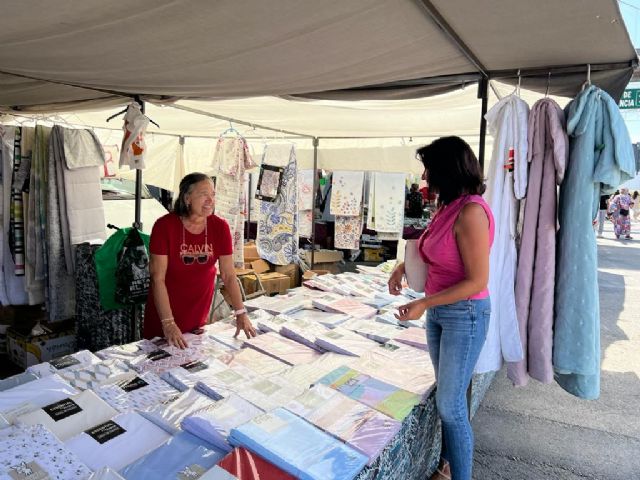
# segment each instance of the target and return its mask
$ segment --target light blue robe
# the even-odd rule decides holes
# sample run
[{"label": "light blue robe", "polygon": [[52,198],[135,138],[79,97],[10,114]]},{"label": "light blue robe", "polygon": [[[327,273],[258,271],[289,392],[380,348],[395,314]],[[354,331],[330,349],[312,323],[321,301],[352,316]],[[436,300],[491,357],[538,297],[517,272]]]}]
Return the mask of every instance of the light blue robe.
[{"label": "light blue robe", "polygon": [[612,191],[626,180],[633,177],[635,165],[631,141],[617,104],[607,93],[594,86],[590,86],[582,92],[566,107],[567,131],[570,141],[570,154],[565,177],[560,189],[559,208],[559,229],[557,237],[557,252],[553,362],[556,380],[562,388],[572,394],[585,399],[598,399],[600,388],[600,321],[597,270],[597,247],[592,222],[597,216],[600,195]]}]

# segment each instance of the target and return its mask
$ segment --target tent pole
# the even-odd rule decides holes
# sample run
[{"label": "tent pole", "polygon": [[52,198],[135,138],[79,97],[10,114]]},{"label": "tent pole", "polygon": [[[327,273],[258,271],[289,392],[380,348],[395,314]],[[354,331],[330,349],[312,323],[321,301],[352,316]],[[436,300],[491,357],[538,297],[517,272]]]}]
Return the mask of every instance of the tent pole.
[{"label": "tent pole", "polygon": [[311,258],[311,269],[313,270],[315,266],[315,254],[316,236],[315,213],[316,198],[318,187],[318,178],[317,174],[318,166],[318,154],[319,138],[314,136],[313,141],[314,154],[313,171],[313,184],[312,217],[312,234],[311,239],[312,243]]},{"label": "tent pole", "polygon": [[[139,230],[142,230],[141,213],[142,179],[142,169],[136,169],[135,192],[135,217],[133,227]],[[145,112],[145,103],[137,94],[134,98],[136,102],[140,105],[142,114],[146,113]]]},{"label": "tent pole", "polygon": [[488,79],[483,77],[478,84],[478,96],[481,100],[481,113],[480,126],[479,149],[479,162],[482,169],[484,172],[485,160],[485,152],[486,130],[487,124],[485,116],[487,112],[488,104],[488,87],[489,83]]}]

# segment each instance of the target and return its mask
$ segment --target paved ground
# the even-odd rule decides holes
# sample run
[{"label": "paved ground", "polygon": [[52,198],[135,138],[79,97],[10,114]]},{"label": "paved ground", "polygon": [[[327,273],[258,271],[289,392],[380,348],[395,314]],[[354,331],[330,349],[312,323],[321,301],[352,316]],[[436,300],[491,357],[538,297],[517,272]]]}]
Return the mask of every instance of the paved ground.
[{"label": "paved ground", "polygon": [[596,401],[583,401],[569,395],[556,385],[544,385],[532,380],[526,388],[513,388],[503,371],[498,374],[473,422],[476,440],[474,480],[581,480],[588,479],[625,480],[640,479],[640,224],[634,224],[635,241],[615,241],[611,223],[606,223],[605,238],[598,240],[602,346],[602,380],[601,397]]}]

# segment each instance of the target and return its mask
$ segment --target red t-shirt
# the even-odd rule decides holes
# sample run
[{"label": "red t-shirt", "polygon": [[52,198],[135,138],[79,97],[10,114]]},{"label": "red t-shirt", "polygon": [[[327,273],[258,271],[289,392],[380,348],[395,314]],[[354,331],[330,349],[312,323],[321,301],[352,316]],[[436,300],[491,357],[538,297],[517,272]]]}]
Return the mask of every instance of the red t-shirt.
[{"label": "red t-shirt", "polygon": [[[216,278],[216,262],[220,256],[233,254],[232,240],[229,227],[226,221],[215,215],[210,215],[207,219],[206,230],[196,235],[186,230],[180,218],[175,213],[170,213],[157,220],[152,230],[150,241],[150,254],[169,256],[165,280],[172,312],[176,323],[182,332],[190,332],[205,325],[210,310]],[[143,333],[146,339],[162,335],[162,329],[151,289],[147,300]]]}]

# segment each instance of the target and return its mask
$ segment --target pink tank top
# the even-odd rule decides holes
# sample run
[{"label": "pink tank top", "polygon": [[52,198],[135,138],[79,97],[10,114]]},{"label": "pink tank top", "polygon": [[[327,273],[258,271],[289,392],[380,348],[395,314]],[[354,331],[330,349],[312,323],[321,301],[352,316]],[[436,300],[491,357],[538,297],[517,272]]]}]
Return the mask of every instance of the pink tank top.
[{"label": "pink tank top", "polygon": [[[421,257],[428,264],[428,271],[425,289],[426,295],[433,295],[458,283],[465,279],[465,268],[458,247],[454,230],[455,223],[463,207],[469,203],[477,203],[483,207],[489,220],[490,247],[493,243],[495,226],[492,213],[488,205],[480,195],[463,195],[449,204],[439,209],[434,216],[429,226],[419,240],[419,249]],[[489,291],[486,289],[468,299],[483,299],[489,296]]]}]

